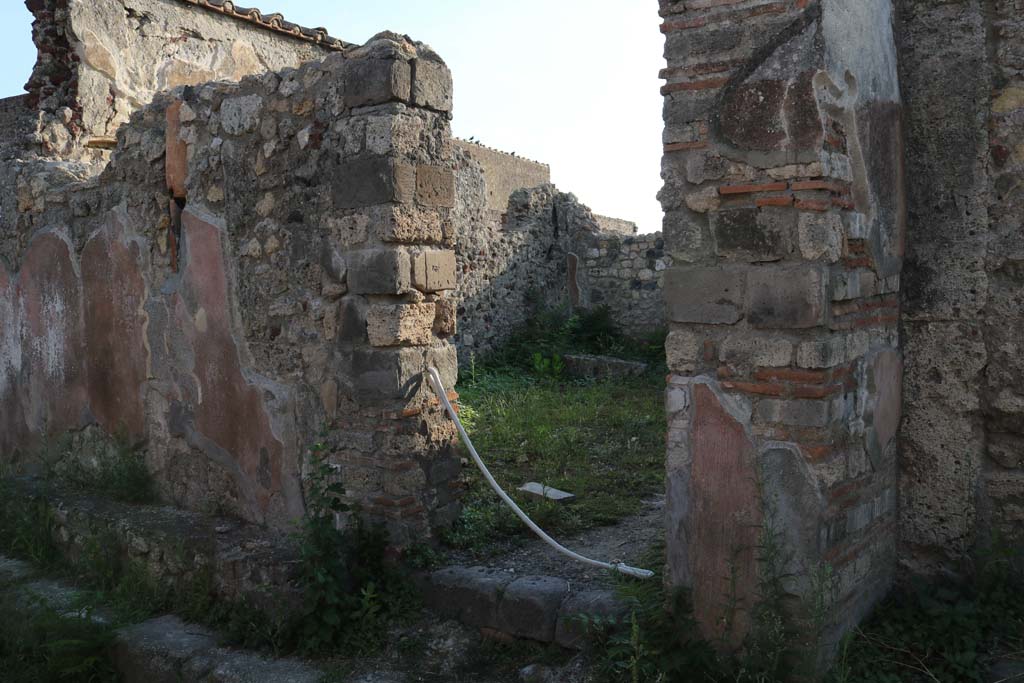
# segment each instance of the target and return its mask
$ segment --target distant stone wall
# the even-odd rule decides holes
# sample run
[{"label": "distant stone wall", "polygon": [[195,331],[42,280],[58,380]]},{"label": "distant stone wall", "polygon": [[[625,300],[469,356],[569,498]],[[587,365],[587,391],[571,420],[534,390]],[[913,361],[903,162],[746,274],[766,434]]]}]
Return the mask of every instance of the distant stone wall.
[{"label": "distant stone wall", "polygon": [[26,0],[34,15],[33,36],[41,54],[27,86],[33,104],[47,115],[40,128],[40,143],[51,153],[67,157],[80,146],[103,150],[120,125],[127,122],[132,112],[151,101],[158,91],[217,80],[236,81],[247,75],[296,67],[304,61],[325,57],[337,45],[294,38],[184,0],[106,0],[91,2],[68,0]]},{"label": "distant stone wall", "polygon": [[147,440],[147,460],[165,498],[183,507],[226,512],[286,530],[304,510],[304,464],[319,441],[317,456],[334,465],[348,497],[369,520],[386,524],[397,543],[424,539],[457,516],[455,434],[423,376],[426,368],[437,367],[450,387],[456,380],[453,307],[444,293],[454,287],[454,148],[450,138],[451,75],[439,57],[424,46],[387,33],[366,45],[290,70],[163,93],[120,128],[111,161],[98,176],[77,178],[66,163],[38,159],[22,170],[30,180],[19,187],[18,228],[6,243],[10,268],[0,265],[0,462],[17,467],[30,465],[40,448],[93,431]]},{"label": "distant stone wall", "polygon": [[664,326],[664,314],[661,296],[661,272],[668,262],[659,236],[625,237],[618,234],[601,232],[598,218],[572,195],[560,192],[551,184],[514,191],[500,212],[490,207],[489,169],[479,162],[475,147],[459,146],[455,218],[458,286],[454,295],[460,328],[454,340],[463,364],[473,355],[484,355],[499,348],[541,307],[587,308],[608,305],[613,319],[625,333],[639,335]]},{"label": "distant stone wall", "polygon": [[623,237],[603,232],[595,235],[588,235],[581,239],[581,250],[582,267],[579,279],[583,305],[590,308],[601,306],[608,307],[612,318],[626,334],[636,337],[662,329],[666,326],[663,292],[664,272],[674,263],[667,253],[662,233]]},{"label": "distant stone wall", "polygon": [[595,214],[595,219],[601,232],[618,234],[626,236],[630,236],[638,234],[638,226],[634,223],[630,221]]},{"label": "distant stone wall", "polygon": [[507,210],[510,196],[517,190],[536,187],[550,183],[550,169],[548,165],[522,158],[509,153],[491,149],[481,145],[456,139],[457,146],[477,163],[483,176],[485,186],[487,210],[502,213]]},{"label": "distant stone wall", "polygon": [[902,538],[901,560],[910,571],[943,573],[961,567],[972,551],[990,544],[997,533],[1001,543],[1024,547],[1024,328],[1024,192],[1024,53],[1024,17],[1021,2],[1009,0],[944,3],[900,0],[898,37],[902,83],[907,101],[909,221],[902,318],[907,362],[905,416],[901,448]]}]

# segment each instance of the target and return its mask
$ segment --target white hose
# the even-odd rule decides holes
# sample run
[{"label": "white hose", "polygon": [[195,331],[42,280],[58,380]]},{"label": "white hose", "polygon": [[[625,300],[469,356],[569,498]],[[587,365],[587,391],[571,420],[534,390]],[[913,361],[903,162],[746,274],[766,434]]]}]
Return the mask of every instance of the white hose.
[{"label": "white hose", "polygon": [[587,558],[562,546],[533,522],[506,493],[496,481],[477,452],[451,403],[438,371],[434,368],[429,368],[428,373],[432,386],[458,430],[475,463],[493,490],[533,532],[556,551],[584,564],[621,573],[635,578],[648,579],[654,577],[654,572],[629,566],[623,563],[612,564]]}]

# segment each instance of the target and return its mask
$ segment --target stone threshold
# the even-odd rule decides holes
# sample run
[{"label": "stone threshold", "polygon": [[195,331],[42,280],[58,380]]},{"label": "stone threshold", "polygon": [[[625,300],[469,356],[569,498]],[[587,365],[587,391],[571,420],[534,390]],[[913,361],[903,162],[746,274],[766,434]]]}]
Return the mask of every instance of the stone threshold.
[{"label": "stone threshold", "polygon": [[[141,564],[156,581],[173,588],[207,570],[215,599],[230,602],[243,602],[274,616],[286,616],[301,607],[302,596],[296,580],[299,567],[297,542],[289,533],[263,528],[231,518],[212,516],[162,505],[134,505],[67,488],[48,480],[27,477],[9,481],[8,498],[0,504],[19,506],[44,503],[54,522],[54,537],[65,559],[72,565],[79,561],[89,540],[102,538],[111,551]],[[500,569],[454,566],[413,576],[427,607],[440,615],[481,630],[486,634],[557,644],[568,649],[582,650],[587,639],[580,616],[623,616],[629,611],[612,590],[588,588],[573,591],[568,580],[555,576],[523,575]]]},{"label": "stone threshold", "polygon": [[628,606],[610,589],[593,589],[574,592],[566,579],[549,576],[519,576],[507,571],[482,567],[453,566],[418,576],[426,604],[440,614],[487,633],[554,644],[570,649],[583,650],[588,638],[582,617],[623,617],[628,614]]},{"label": "stone threshold", "polygon": [[[176,683],[187,681],[198,683],[237,683],[258,681],[268,683],[317,683],[324,678],[325,672],[297,659],[272,659],[247,651],[221,647],[216,634],[205,627],[186,623],[177,617],[166,614],[119,630],[109,654],[116,670],[124,683]],[[49,609],[66,618],[80,619],[100,625],[110,623],[110,617],[101,609],[83,612],[73,607],[80,593],[76,588],[63,582],[38,577],[31,566],[24,562],[0,556],[0,593],[12,596],[14,616],[28,617],[40,610]]]}]

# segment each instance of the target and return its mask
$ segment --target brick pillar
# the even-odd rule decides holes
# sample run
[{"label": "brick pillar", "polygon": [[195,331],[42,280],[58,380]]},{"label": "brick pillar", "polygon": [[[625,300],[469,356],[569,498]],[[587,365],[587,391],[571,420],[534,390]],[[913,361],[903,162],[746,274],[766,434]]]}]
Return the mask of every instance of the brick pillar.
[{"label": "brick pillar", "polygon": [[[668,552],[670,582],[692,590],[696,618],[705,636],[727,650],[739,648],[752,627],[751,611],[762,598],[759,584],[771,570],[794,577],[783,582],[794,617],[806,615],[798,606],[825,592],[829,609],[823,624],[802,621],[808,648],[819,642],[826,654],[844,632],[859,621],[889,587],[895,564],[895,438],[900,416],[901,361],[897,332],[899,276],[903,251],[904,213],[899,95],[889,0],[798,0],[754,2],[661,1],[666,48],[664,193],[666,248],[674,263],[664,281],[669,333]],[[774,569],[765,560],[766,540],[784,553]]]}]

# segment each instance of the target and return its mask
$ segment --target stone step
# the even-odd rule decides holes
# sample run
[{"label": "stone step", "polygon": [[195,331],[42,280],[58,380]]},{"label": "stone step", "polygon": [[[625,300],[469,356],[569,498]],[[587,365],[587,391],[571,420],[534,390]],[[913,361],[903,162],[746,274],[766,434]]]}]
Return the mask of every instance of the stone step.
[{"label": "stone step", "polygon": [[619,379],[640,376],[648,370],[648,364],[642,362],[630,361],[608,356],[573,354],[568,354],[563,357],[567,374],[573,377],[604,379]]},{"label": "stone step", "polygon": [[127,504],[67,488],[48,480],[27,477],[6,481],[1,507],[44,505],[53,523],[53,538],[65,559],[73,565],[80,562],[92,543],[102,542],[104,551],[138,563],[161,585],[176,587],[195,579],[206,578],[214,598],[231,602],[243,602],[274,615],[284,616],[301,607],[301,595],[296,579],[299,566],[299,554],[296,540],[289,533],[265,529],[230,518],[191,512],[168,506]]},{"label": "stone step", "polygon": [[[123,683],[178,683],[182,681],[202,683],[316,683],[323,679],[324,672],[304,662],[293,659],[272,659],[250,652],[221,647],[215,633],[203,627],[187,623],[169,614],[119,629],[109,655]],[[15,599],[5,602],[15,613],[13,617],[27,618],[39,610],[50,609],[66,619],[83,619],[99,626],[110,623],[110,617],[102,607],[82,610],[73,606],[81,603],[81,591],[66,582],[37,576],[32,565],[0,555],[0,592]]]},{"label": "stone step", "polygon": [[[203,572],[209,572],[210,587],[217,600],[246,603],[274,617],[284,617],[301,608],[302,598],[297,582],[299,563],[296,540],[289,535],[226,518],[186,511],[167,506],[133,505],[65,488],[51,481],[35,478],[20,478],[9,483],[0,506],[44,504],[54,521],[53,537],[66,560],[73,564],[81,561],[89,543],[101,538],[106,550],[142,564],[153,579],[174,589]],[[550,576],[519,576],[507,571],[456,566],[417,576],[416,580],[427,606],[440,615],[486,631],[582,650],[585,641],[580,615],[617,616],[628,611],[611,590],[571,590],[567,580]],[[5,575],[0,563],[0,584]]]},{"label": "stone step", "polygon": [[628,614],[628,606],[610,590],[594,590],[574,591],[565,579],[548,576],[518,576],[510,572],[482,567],[453,566],[420,576],[424,596],[428,606],[445,616],[456,619],[469,626],[518,638],[557,644],[568,649],[584,649],[587,638],[582,616],[623,617]]}]

